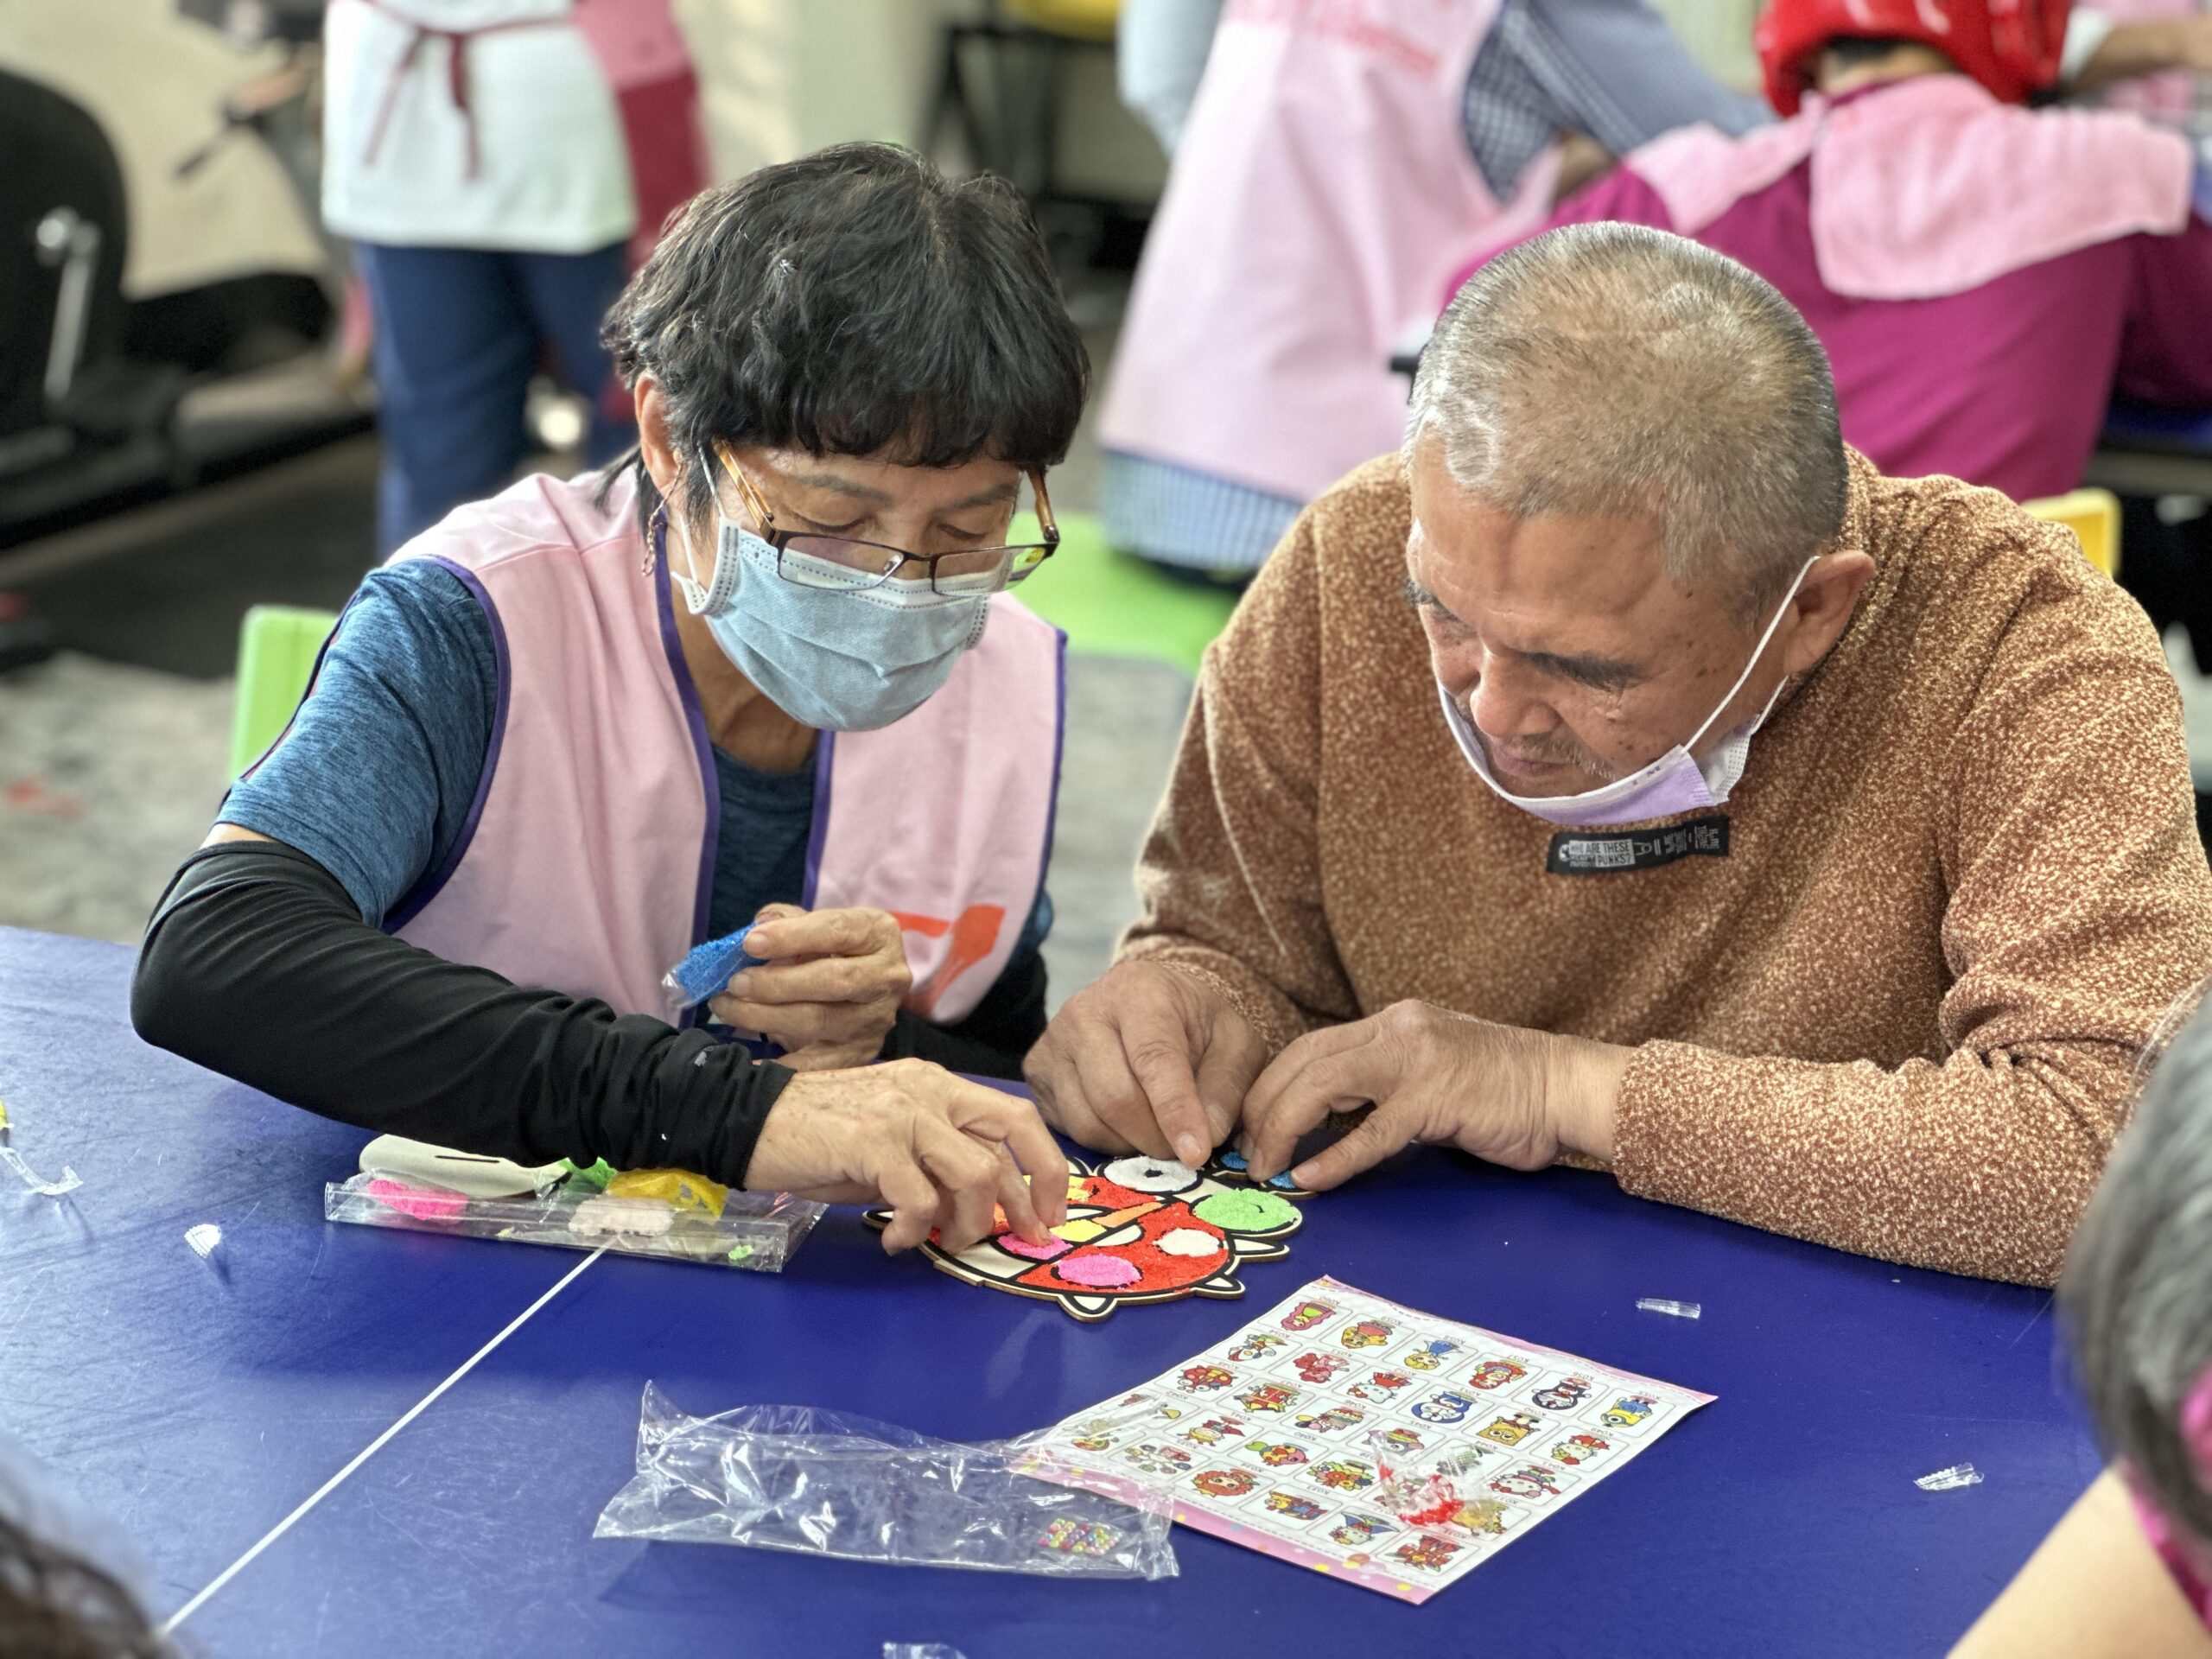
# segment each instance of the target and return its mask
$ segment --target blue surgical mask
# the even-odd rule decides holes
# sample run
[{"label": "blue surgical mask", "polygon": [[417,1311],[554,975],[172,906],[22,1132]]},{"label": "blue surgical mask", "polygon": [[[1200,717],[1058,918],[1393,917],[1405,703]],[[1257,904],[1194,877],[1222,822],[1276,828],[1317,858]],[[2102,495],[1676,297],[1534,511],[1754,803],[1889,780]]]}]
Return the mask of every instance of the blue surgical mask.
[{"label": "blue surgical mask", "polygon": [[[690,613],[703,619],[717,645],[752,683],[794,720],[816,729],[858,732],[887,727],[914,710],[945,683],[959,656],[981,639],[988,620],[988,594],[949,595],[935,592],[927,580],[892,578],[872,588],[810,587],[778,574],[779,554],[765,539],[730,522],[717,508],[718,542],[713,572],[705,585],[671,563],[671,575]],[[689,563],[696,569],[688,533],[679,525]],[[823,572],[834,581],[842,572],[824,564]],[[786,561],[805,561],[809,556],[792,550]]]}]

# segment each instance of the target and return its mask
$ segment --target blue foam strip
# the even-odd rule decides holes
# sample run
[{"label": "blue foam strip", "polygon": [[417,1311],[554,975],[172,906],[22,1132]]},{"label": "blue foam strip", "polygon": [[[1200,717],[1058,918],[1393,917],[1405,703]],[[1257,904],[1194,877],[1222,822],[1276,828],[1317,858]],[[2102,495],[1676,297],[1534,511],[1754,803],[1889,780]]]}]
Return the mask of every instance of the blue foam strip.
[{"label": "blue foam strip", "polygon": [[749,927],[697,945],[668,972],[664,982],[682,995],[683,1007],[694,1006],[720,994],[732,977],[744,968],[760,964],[762,961],[745,950],[742,944],[751,931]]}]

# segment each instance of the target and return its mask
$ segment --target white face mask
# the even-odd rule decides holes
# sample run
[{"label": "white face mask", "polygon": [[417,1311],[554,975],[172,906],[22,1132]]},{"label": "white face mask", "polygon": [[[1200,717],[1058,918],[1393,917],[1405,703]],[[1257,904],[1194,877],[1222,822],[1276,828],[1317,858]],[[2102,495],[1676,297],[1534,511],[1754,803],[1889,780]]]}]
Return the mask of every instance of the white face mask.
[{"label": "white face mask", "polygon": [[1807,560],[1774,614],[1737,680],[1693,734],[1633,773],[1577,794],[1553,797],[1521,797],[1508,791],[1494,774],[1470,720],[1440,683],[1440,697],[1456,740],[1472,769],[1503,801],[1559,827],[1600,827],[1641,822],[1717,807],[1725,802],[1743,773],[1751,738],[1770,715],[1788,681],[1782,682],[1757,717],[1736,729],[1701,763],[1693,751],[1750,677],[1815,560]]}]

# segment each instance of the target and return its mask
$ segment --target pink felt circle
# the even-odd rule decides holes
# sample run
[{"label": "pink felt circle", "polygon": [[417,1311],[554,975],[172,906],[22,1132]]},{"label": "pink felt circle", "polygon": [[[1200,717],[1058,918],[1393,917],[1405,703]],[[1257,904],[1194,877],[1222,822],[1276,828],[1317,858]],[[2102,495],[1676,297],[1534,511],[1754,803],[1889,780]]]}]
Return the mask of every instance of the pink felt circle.
[{"label": "pink felt circle", "polygon": [[1079,1255],[1060,1262],[1055,1268],[1055,1276],[1066,1281],[1094,1288],[1118,1288],[1134,1283],[1141,1276],[1138,1268],[1126,1259],[1109,1254]]},{"label": "pink felt circle", "polygon": [[1008,1232],[992,1241],[1001,1249],[1019,1256],[1034,1261],[1049,1261],[1072,1248],[1065,1241],[1054,1237],[1043,1243],[1033,1243]]}]

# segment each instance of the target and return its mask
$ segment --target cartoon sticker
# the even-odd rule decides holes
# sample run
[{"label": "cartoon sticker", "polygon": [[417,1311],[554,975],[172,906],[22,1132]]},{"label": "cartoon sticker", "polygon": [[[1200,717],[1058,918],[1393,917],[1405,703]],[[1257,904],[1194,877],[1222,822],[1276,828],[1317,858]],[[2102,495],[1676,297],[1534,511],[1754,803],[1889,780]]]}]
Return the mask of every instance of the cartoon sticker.
[{"label": "cartoon sticker", "polygon": [[1460,1350],[1460,1344],[1449,1339],[1439,1338],[1418,1344],[1397,1357],[1397,1363],[1413,1370],[1433,1371],[1440,1369],[1448,1357]]},{"label": "cartoon sticker", "polygon": [[1391,1558],[1421,1572],[1432,1573],[1441,1571],[1459,1552],[1461,1546],[1448,1540],[1430,1535],[1425,1535],[1402,1544],[1388,1553]]},{"label": "cartoon sticker", "polygon": [[1263,1383],[1254,1386],[1236,1396],[1237,1401],[1248,1412],[1281,1414],[1303,1396],[1300,1390],[1279,1384]]},{"label": "cartoon sticker", "polygon": [[1306,1449],[1294,1442],[1285,1441],[1271,1442],[1255,1440],[1249,1442],[1244,1449],[1271,1467],[1281,1467],[1308,1463],[1310,1455]]},{"label": "cartoon sticker", "polygon": [[1339,1340],[1344,1348],[1355,1350],[1382,1347],[1390,1340],[1396,1328],[1392,1323],[1370,1318],[1348,1325],[1339,1334]]},{"label": "cartoon sticker", "polygon": [[1505,1446],[1516,1446],[1541,1426],[1541,1419],[1529,1412],[1516,1412],[1499,1416],[1489,1425],[1478,1432],[1481,1438]]},{"label": "cartoon sticker", "polygon": [[1358,1407],[1340,1404],[1331,1406],[1323,1410],[1294,1417],[1294,1421],[1297,1427],[1315,1433],[1330,1434],[1356,1427],[1365,1420],[1365,1413]]},{"label": "cartoon sticker", "polygon": [[1637,1394],[1627,1394],[1618,1396],[1615,1404],[1605,1409],[1600,1420],[1603,1424],[1618,1428],[1631,1430],[1639,1430],[1657,1408],[1657,1401],[1649,1395]]},{"label": "cartoon sticker", "polygon": [[1528,1366],[1507,1359],[1492,1357],[1480,1363],[1467,1379],[1467,1386],[1477,1390],[1493,1390],[1517,1382],[1528,1376]]},{"label": "cartoon sticker", "polygon": [[1389,1370],[1376,1370],[1362,1381],[1352,1384],[1347,1391],[1353,1397],[1371,1402],[1386,1402],[1399,1396],[1401,1391],[1411,1384],[1413,1379],[1405,1373]]},{"label": "cartoon sticker", "polygon": [[1355,1548],[1363,1547],[1376,1538],[1396,1531],[1398,1527],[1381,1516],[1347,1510],[1339,1518],[1328,1535],[1336,1543]]},{"label": "cartoon sticker", "polygon": [[1533,1403],[1545,1409],[1562,1412],[1571,1410],[1588,1398],[1594,1384],[1590,1377],[1576,1375],[1564,1377],[1529,1395]]},{"label": "cartoon sticker", "polygon": [[1179,1438],[1197,1444],[1211,1445],[1230,1439],[1242,1437],[1245,1432],[1242,1421],[1236,1418],[1225,1416],[1209,1419],[1184,1431]]},{"label": "cartoon sticker", "polygon": [[1192,1454],[1179,1447],[1147,1442],[1133,1446],[1122,1452],[1123,1459],[1147,1472],[1170,1477],[1179,1476],[1189,1469],[1192,1462]]},{"label": "cartoon sticker", "polygon": [[1256,1472],[1241,1470],[1208,1469],[1191,1476],[1192,1484],[1202,1492],[1218,1498],[1236,1498],[1251,1491],[1258,1485],[1260,1478]]},{"label": "cartoon sticker", "polygon": [[1351,1362],[1345,1357],[1308,1351],[1297,1356],[1291,1363],[1302,1381],[1313,1384],[1325,1384],[1348,1368]]},{"label": "cartoon sticker", "polygon": [[1177,1387],[1192,1393],[1207,1393],[1215,1392],[1232,1385],[1236,1380],[1236,1374],[1226,1367],[1214,1364],[1200,1364],[1185,1368],[1179,1375]]},{"label": "cartoon sticker", "polygon": [[1443,1425],[1455,1424],[1463,1421],[1478,1402],[1470,1395],[1452,1390],[1445,1389],[1435,1392],[1411,1408],[1413,1414],[1427,1422]]},{"label": "cartoon sticker", "polygon": [[1307,1331],[1335,1316],[1340,1311],[1334,1304],[1317,1300],[1302,1300],[1279,1321],[1282,1330],[1296,1332]]},{"label": "cartoon sticker", "polygon": [[1506,1497],[1530,1500],[1560,1496],[1564,1488],[1573,1484],[1573,1478],[1547,1465],[1532,1462],[1501,1474],[1490,1482],[1490,1490]]},{"label": "cartoon sticker", "polygon": [[1360,1491],[1373,1484],[1376,1478],[1376,1471],[1371,1465],[1353,1459],[1338,1459],[1313,1465],[1306,1471],[1308,1478],[1322,1484],[1341,1491]]},{"label": "cartoon sticker", "polygon": [[1586,1433],[1574,1434],[1550,1448],[1549,1455],[1559,1462],[1570,1465],[1576,1465],[1593,1459],[1610,1449],[1610,1443],[1600,1437]]},{"label": "cartoon sticker", "polygon": [[1272,1350],[1285,1345],[1288,1339],[1282,1336],[1268,1332],[1255,1332],[1249,1334],[1224,1357],[1230,1363],[1244,1363],[1262,1359]]},{"label": "cartoon sticker", "polygon": [[1304,1496],[1274,1490],[1267,1494],[1262,1501],[1264,1509],[1294,1521],[1309,1522],[1319,1518],[1324,1512],[1324,1508],[1319,1502]]}]

